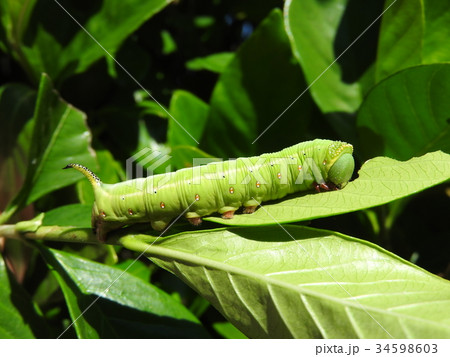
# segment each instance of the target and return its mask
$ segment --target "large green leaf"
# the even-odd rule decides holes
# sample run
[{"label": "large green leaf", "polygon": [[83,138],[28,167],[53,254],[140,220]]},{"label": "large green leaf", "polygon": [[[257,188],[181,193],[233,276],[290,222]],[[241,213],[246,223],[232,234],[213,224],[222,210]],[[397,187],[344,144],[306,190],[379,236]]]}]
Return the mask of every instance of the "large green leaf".
[{"label": "large green leaf", "polygon": [[[89,5],[76,6],[63,1],[47,1],[39,2],[34,6],[35,1],[28,1],[23,3],[19,11],[7,11],[2,18],[4,24],[10,24],[11,29],[7,36],[8,46],[17,59],[33,79],[38,80],[41,72],[49,73],[51,77],[59,81],[75,73],[80,73],[87,69],[90,65],[102,57],[107,56],[105,50],[114,55],[123,41],[153,15],[166,6],[171,1],[161,0],[140,1],[136,0],[127,1],[105,1],[93,3]],[[93,38],[101,44],[104,49],[94,42]],[[22,21],[15,21],[18,15]],[[80,22],[82,29],[75,21]]]},{"label": "large green leaf", "polygon": [[[396,1],[383,17],[379,42],[375,76],[377,82],[405,68],[421,64],[427,64],[439,62],[446,62],[450,60],[450,51],[447,45],[450,29],[448,25],[450,18],[450,3],[446,1],[420,0],[412,0],[408,1]],[[386,6],[392,4],[393,0],[387,0]]]},{"label": "large green leaf", "polygon": [[380,205],[411,195],[446,181],[450,178],[450,155],[440,152],[434,152],[405,162],[401,162],[384,157],[380,157],[369,160],[362,167],[358,173],[359,178],[349,183],[343,190],[328,192],[316,193],[305,193],[293,198],[288,198],[273,204],[264,204],[254,213],[249,215],[239,214],[228,220],[217,217],[209,217],[204,220],[230,225],[244,226],[251,225],[269,225],[277,223],[286,223],[307,220],[350,212]]},{"label": "large green leaf", "polygon": [[91,135],[87,127],[85,114],[63,101],[53,89],[51,81],[47,75],[43,74],[41,80],[34,116],[34,131],[30,149],[29,160],[25,182],[21,190],[12,203],[8,206],[2,219],[5,220],[19,209],[52,191],[71,184],[79,180],[80,176],[73,172],[63,172],[61,169],[71,162],[81,163],[91,167],[96,167],[93,152],[90,147]]},{"label": "large green leaf", "polygon": [[151,245],[139,241],[140,236],[123,239],[123,244],[138,251],[145,251],[152,261],[175,274],[205,297],[231,322],[249,337],[294,338],[450,338],[450,283],[418,267],[371,243],[332,232],[296,226],[274,226],[276,227],[220,229],[209,231],[184,233],[161,240]]},{"label": "large green leaf", "polygon": [[207,337],[208,335],[194,315],[186,308],[161,290],[137,277],[120,269],[93,262],[65,252],[45,248],[41,246],[40,250],[47,262],[52,268],[63,291],[70,314],[78,337],[87,338],[99,337],[106,338],[118,337],[122,338],[159,337]]},{"label": "large green leaf", "polygon": [[[274,151],[296,143],[302,139],[302,133],[308,124],[311,110],[311,101],[308,93],[289,108],[272,127],[253,144],[260,134],[280,116],[294,101],[306,86],[300,69],[295,62],[283,24],[282,13],[276,9],[271,12],[260,24],[250,37],[239,49],[219,78],[211,96],[209,119],[201,143],[204,150],[220,157],[237,157],[243,154],[250,155],[266,151]],[[234,138],[223,143],[223,138]]]},{"label": "large green leaf", "polygon": [[377,155],[385,155],[402,160],[436,150],[443,150],[450,153],[450,102],[447,97],[450,90],[450,64],[434,64],[409,68],[394,75],[381,82],[369,93],[358,114],[357,122],[360,140],[361,157],[368,158]]},{"label": "large green leaf", "polygon": [[[334,52],[334,43],[337,39],[337,34],[348,0],[319,1],[315,0],[286,0],[285,5],[285,25],[296,58],[301,66],[310,87],[311,94],[322,111],[326,113],[339,111],[348,112],[354,112],[360,104],[362,99],[358,83],[346,83],[342,77],[342,71],[339,63],[333,63],[340,54]],[[354,39],[349,39],[349,43]]]},{"label": "large green leaf", "polygon": [[51,81],[47,75],[42,74],[34,117],[34,130],[30,153],[30,162],[28,168],[25,189],[31,188],[26,202],[30,203],[47,193],[59,188],[72,184],[80,179],[79,175],[68,172],[63,173],[61,169],[71,162],[81,163],[88,166],[96,167],[93,151],[90,146],[91,135],[86,122],[86,115],[61,99],[57,92],[53,89]]}]

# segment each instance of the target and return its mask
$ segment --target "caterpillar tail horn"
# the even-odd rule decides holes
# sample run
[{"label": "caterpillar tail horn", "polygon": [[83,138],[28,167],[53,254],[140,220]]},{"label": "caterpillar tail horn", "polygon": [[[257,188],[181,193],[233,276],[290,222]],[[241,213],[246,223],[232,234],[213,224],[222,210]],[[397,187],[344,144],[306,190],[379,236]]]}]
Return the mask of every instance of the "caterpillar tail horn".
[{"label": "caterpillar tail horn", "polygon": [[84,166],[80,164],[77,164],[71,163],[66,166],[63,169],[73,168],[78,171],[80,172],[87,178],[94,188],[101,185],[101,181],[98,176],[95,175],[91,170]]},{"label": "caterpillar tail horn", "polygon": [[[105,215],[103,211],[100,212],[97,207],[97,203],[94,202],[92,213],[91,223],[94,231],[97,237],[100,242],[106,242],[106,233],[111,229],[108,224],[115,226],[114,222],[112,223],[106,222],[105,223],[103,219]],[[94,190],[95,195],[101,188],[102,183],[98,176],[95,175],[91,170],[84,166],[80,164],[71,163],[66,166],[63,169],[73,168],[81,173],[88,179],[92,186]],[[121,226],[122,224],[118,225]]]}]

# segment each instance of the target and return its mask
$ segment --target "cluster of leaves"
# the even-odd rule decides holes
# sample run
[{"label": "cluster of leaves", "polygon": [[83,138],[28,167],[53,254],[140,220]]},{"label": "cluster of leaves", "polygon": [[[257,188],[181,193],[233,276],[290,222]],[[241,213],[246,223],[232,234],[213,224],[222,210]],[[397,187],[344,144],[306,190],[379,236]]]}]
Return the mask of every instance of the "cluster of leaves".
[{"label": "cluster of leaves", "polygon": [[[21,239],[2,239],[3,252],[0,261],[0,337],[244,337],[266,337],[417,338],[450,336],[448,309],[450,284],[432,273],[443,275],[448,268],[450,147],[450,50],[446,43],[450,35],[450,6],[447,2],[386,0],[361,2],[348,0],[224,1],[98,0],[89,2],[0,0],[0,68],[2,81],[0,89],[0,236]],[[85,245],[95,242],[89,227],[93,193],[78,173],[60,170],[70,161],[87,165],[109,184],[125,179],[124,161],[149,147],[169,156],[171,169],[185,168],[195,158],[246,156],[273,151],[316,137],[345,140],[354,144],[359,171],[344,191],[298,196],[264,206],[252,215],[238,216],[229,221],[210,216],[199,231],[181,223],[161,239],[147,227],[134,227],[115,233],[108,244]],[[291,223],[311,221],[309,227]]]}]

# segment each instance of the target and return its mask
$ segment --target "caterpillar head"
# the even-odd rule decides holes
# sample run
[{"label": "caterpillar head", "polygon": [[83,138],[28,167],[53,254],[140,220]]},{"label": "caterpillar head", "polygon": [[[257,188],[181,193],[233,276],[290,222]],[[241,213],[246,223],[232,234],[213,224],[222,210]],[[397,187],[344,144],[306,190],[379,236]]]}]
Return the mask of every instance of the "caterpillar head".
[{"label": "caterpillar head", "polygon": [[352,155],[353,149],[353,145],[342,142],[336,142],[330,145],[328,154],[330,155],[330,167],[328,173],[328,180],[335,184],[337,188],[342,188],[346,186],[352,175],[354,170],[355,164],[354,159]]}]

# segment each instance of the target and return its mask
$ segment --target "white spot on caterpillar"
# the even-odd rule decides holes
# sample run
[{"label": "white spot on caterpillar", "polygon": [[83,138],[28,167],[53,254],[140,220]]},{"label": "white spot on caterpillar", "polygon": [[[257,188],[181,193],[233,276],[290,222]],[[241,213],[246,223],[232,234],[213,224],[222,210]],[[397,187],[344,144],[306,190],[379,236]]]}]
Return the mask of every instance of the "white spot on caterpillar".
[{"label": "white spot on caterpillar", "polygon": [[232,187],[229,188],[229,193],[232,194],[234,193],[234,188]]},{"label": "white spot on caterpillar", "polygon": [[102,210],[101,209],[100,214],[102,217],[106,217],[106,215],[104,211]]},{"label": "white spot on caterpillar", "polygon": [[298,171],[301,171],[302,169],[302,165],[298,165]]},{"label": "white spot on caterpillar", "polygon": [[128,213],[130,216],[134,214],[133,210],[130,208],[128,209]]},{"label": "white spot on caterpillar", "polygon": [[277,173],[277,178],[280,179],[282,178],[282,176],[280,172]]},{"label": "white spot on caterpillar", "polygon": [[125,200],[125,197],[123,196],[122,195],[121,200]]},{"label": "white spot on caterpillar", "polygon": [[165,208],[165,203],[164,202],[160,202],[160,208],[163,209]]},{"label": "white spot on caterpillar", "polygon": [[324,167],[326,165],[327,161],[325,159],[323,162]]},{"label": "white spot on caterpillar", "polygon": [[154,194],[158,193],[157,192],[156,188],[154,191]]},{"label": "white spot on caterpillar", "polygon": [[256,182],[256,187],[259,188],[260,188],[261,185],[259,181]]},{"label": "white spot on caterpillar", "polygon": [[200,198],[199,194],[196,194],[195,196],[195,200],[198,201],[200,200]]}]

